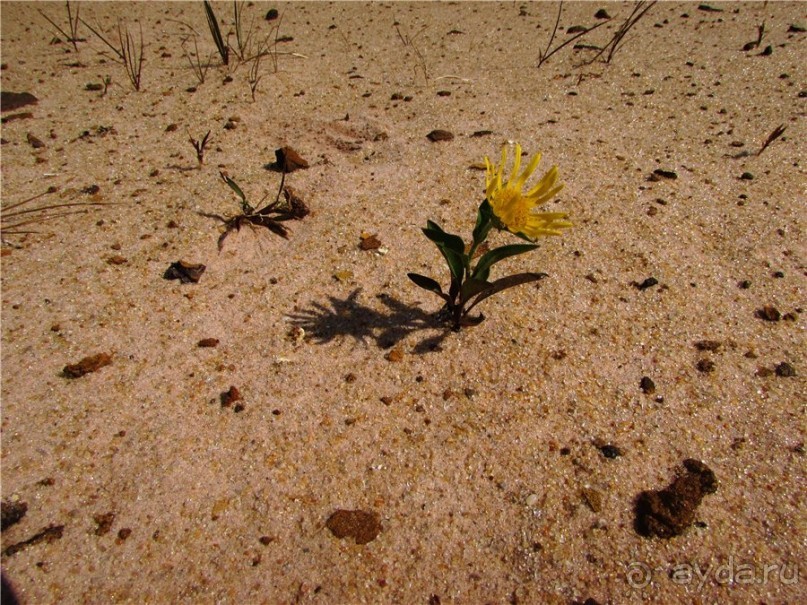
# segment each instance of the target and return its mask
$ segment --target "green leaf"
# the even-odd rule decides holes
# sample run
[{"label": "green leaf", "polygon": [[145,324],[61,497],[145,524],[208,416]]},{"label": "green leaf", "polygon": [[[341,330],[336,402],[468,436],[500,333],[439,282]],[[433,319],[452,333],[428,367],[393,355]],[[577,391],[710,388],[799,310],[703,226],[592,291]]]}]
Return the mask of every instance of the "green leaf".
[{"label": "green leaf", "polygon": [[461,291],[460,306],[464,305],[465,302],[469,300],[474,296],[493,286],[486,281],[472,278],[469,278],[462,286]]},{"label": "green leaf", "polygon": [[414,273],[408,273],[407,275],[415,284],[424,289],[432,292],[436,294],[447,301],[450,299],[443,291],[439,283],[435,280],[429,277]]},{"label": "green leaf", "polygon": [[506,258],[530,251],[538,247],[536,244],[511,244],[497,248],[486,253],[481,257],[472,274],[472,277],[477,278],[487,277],[490,268],[494,264]]},{"label": "green leaf", "polygon": [[461,237],[448,233],[443,230],[435,223],[431,221],[427,221],[427,227],[423,229],[424,234],[432,241],[439,245],[445,246],[460,255],[464,255],[464,243]]},{"label": "green leaf", "polygon": [[220,173],[222,178],[231,189],[237,194],[244,204],[246,203],[246,197],[240,188],[230,177],[226,175],[222,172]]},{"label": "green leaf", "polygon": [[427,227],[423,229],[423,233],[432,241],[435,243],[443,255],[447,263],[453,280],[461,282],[463,277],[466,265],[468,261],[464,253],[464,242],[460,237],[443,231],[435,222],[427,221]]},{"label": "green leaf", "polygon": [[537,281],[548,276],[544,273],[521,273],[501,278],[489,283],[489,287],[481,292],[468,307],[465,311],[466,314],[475,306],[485,299],[493,295],[506,289],[527,283]]},{"label": "green leaf", "polygon": [[473,241],[477,246],[484,241],[493,225],[492,219],[493,211],[487,199],[485,199],[479,206],[476,225],[473,232]]}]

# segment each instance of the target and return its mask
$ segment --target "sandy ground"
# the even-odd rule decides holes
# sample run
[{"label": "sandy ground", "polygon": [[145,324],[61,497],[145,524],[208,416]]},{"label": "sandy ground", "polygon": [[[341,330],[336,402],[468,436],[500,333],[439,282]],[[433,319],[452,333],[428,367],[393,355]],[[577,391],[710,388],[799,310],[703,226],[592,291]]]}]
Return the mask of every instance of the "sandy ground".
[{"label": "sandy ground", "polygon": [[[250,62],[220,63],[200,3],[80,3],[82,19],[112,35],[118,18],[146,45],[139,93],[96,36],[80,23],[78,47],[50,43],[54,33],[38,9],[66,28],[64,4],[2,2],[2,91],[31,92],[39,103],[2,114],[2,496],[6,506],[27,504],[27,513],[2,533],[2,570],[22,603],[569,603],[798,603],[807,600],[805,560],[805,136],[807,3],[659,3],[635,26],[609,64],[570,44],[537,67],[558,13],[555,3],[254,3],[242,15],[278,54],[261,61],[255,100],[250,92]],[[468,238],[484,191],[484,173],[472,168],[509,140],[545,154],[542,169],[558,164],[566,187],[548,208],[568,212],[576,227],[532,253],[502,262],[493,272],[547,271],[548,279],[499,294],[480,305],[486,321],[455,334],[433,323],[440,301],[405,278],[409,270],[447,279],[441,258],[419,231],[428,218]],[[225,169],[253,203],[278,191],[280,173],[266,169],[280,146],[292,146],[310,165],[285,179],[312,210],[284,239],[264,229],[243,227],[216,249],[222,224],[200,213],[236,215],[240,202],[218,175]],[[635,503],[640,492],[670,487],[687,459],[701,460],[717,479],[681,535],[666,539],[637,534]],[[554,47],[571,37],[568,27],[596,25],[600,7],[613,18],[577,42],[603,47],[633,9],[629,3],[566,3]],[[336,536],[326,521],[338,510],[363,511],[381,523],[365,544]],[[56,188],[22,208],[77,202],[102,202],[33,213],[35,234],[12,234],[9,206]],[[165,270],[178,260],[207,266],[197,284],[165,280]],[[112,363],[77,379],[64,376],[64,366],[103,352]],[[201,84],[187,61],[193,27],[201,56],[212,63]],[[189,139],[212,136],[201,168]],[[226,34],[233,21],[229,2],[214,5]],[[380,250],[360,250],[361,234],[376,234]],[[454,139],[434,143],[425,136],[435,128],[451,131]],[[280,41],[263,15],[278,8]],[[220,396],[233,385],[242,398],[225,407]],[[761,155],[757,151],[780,124],[787,128]],[[743,51],[764,22],[762,45]],[[109,75],[108,90],[86,90]],[[87,212],[43,219],[68,209]],[[516,241],[497,232],[496,245]]]}]

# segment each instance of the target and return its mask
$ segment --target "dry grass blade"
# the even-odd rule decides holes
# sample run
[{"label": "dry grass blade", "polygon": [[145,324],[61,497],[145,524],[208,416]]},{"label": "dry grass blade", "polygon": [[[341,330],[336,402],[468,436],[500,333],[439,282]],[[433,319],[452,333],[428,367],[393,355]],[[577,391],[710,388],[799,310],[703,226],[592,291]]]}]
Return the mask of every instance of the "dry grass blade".
[{"label": "dry grass blade", "polygon": [[106,36],[100,32],[100,28],[94,28],[82,19],[81,22],[107,46],[114,54],[117,58],[116,60],[123,65],[130,81],[136,90],[140,91],[142,67],[144,60],[144,43],[143,38],[142,25],[139,25],[140,32],[139,44],[136,44],[134,39],[129,32],[128,28],[124,28],[120,22],[118,22],[118,44],[117,46],[108,40]]},{"label": "dry grass blade", "polygon": [[765,142],[757,153],[757,157],[773,142],[777,139],[784,133],[786,129],[786,125],[780,125],[770,134]]},{"label": "dry grass blade", "polygon": [[95,206],[106,206],[108,202],[69,202],[50,204],[34,207],[20,208],[56,191],[54,189],[49,189],[43,193],[9,205],[0,209],[0,234],[5,242],[6,235],[19,235],[39,232],[35,230],[19,230],[24,226],[39,223],[73,214],[90,212],[88,208],[52,213],[52,211],[67,208]]},{"label": "dry grass blade", "polygon": [[69,1],[66,1],[66,9],[68,20],[68,25],[70,32],[68,33],[45,14],[42,10],[38,9],[38,11],[42,17],[46,19],[56,31],[64,37],[67,41],[71,43],[75,51],[78,52],[77,42],[85,40],[78,37],[78,27],[80,7],[77,6],[75,16],[72,15],[72,10]]}]

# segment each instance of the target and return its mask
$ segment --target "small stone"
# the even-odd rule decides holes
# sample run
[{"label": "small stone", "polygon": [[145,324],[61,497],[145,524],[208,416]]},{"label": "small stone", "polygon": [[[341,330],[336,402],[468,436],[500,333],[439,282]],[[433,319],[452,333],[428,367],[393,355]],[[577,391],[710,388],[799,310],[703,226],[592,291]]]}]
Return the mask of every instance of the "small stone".
[{"label": "small stone", "polygon": [[278,19],[279,15],[279,13],[277,9],[272,8],[268,10],[265,16],[265,21],[270,21]]},{"label": "small stone", "polygon": [[452,140],[454,137],[453,133],[446,130],[436,129],[427,134],[427,138],[433,142],[446,141]]},{"label": "small stone", "polygon": [[640,283],[633,282],[633,284],[638,290],[642,291],[658,284],[658,280],[653,277],[648,277]]},{"label": "small stone", "polygon": [[704,373],[710,373],[714,371],[715,365],[713,361],[706,359],[700,359],[696,364],[696,368],[699,372]]},{"label": "small stone", "polygon": [[530,493],[527,497],[525,501],[526,505],[531,508],[534,508],[539,505],[540,501],[540,497],[534,493]]},{"label": "small stone", "polygon": [[640,388],[644,394],[651,394],[655,393],[656,387],[654,381],[650,378],[645,376],[640,379]]},{"label": "small stone", "polygon": [[240,401],[242,397],[239,390],[235,386],[231,386],[228,391],[224,392],[220,394],[220,401],[222,407],[228,407],[236,401]]},{"label": "small stone", "polygon": [[753,180],[754,178],[753,174],[749,172],[746,171],[741,174],[740,179],[743,180]]},{"label": "small stone", "polygon": [[383,245],[377,235],[366,233],[362,233],[360,237],[359,248],[364,251],[377,250]]},{"label": "small stone", "polygon": [[792,365],[787,362],[781,362],[775,366],[775,374],[780,377],[792,377],[796,376],[796,372]]},{"label": "small stone", "polygon": [[653,176],[657,178],[654,180],[658,180],[661,178],[671,180],[676,180],[678,175],[675,171],[662,169],[655,169],[652,174],[651,181]]},{"label": "small stone", "polygon": [[181,283],[197,283],[200,279],[206,268],[206,266],[202,264],[191,263],[181,260],[171,264],[162,277],[168,280],[179,279]]},{"label": "small stone", "polygon": [[27,133],[27,142],[35,149],[45,148],[45,144],[39,139],[31,133]]},{"label": "small stone", "polygon": [[201,348],[214,348],[219,344],[219,340],[215,338],[203,338],[197,342],[197,346]]},{"label": "small stone", "polygon": [[597,19],[610,19],[611,17],[608,13],[606,9],[600,8],[602,9],[597,10],[597,11],[594,16]]},{"label": "small stone", "polygon": [[96,371],[112,363],[112,356],[106,353],[101,353],[94,355],[85,357],[75,364],[69,364],[64,367],[63,372],[63,377],[74,379]]},{"label": "small stone", "polygon": [[581,491],[581,497],[586,504],[593,512],[598,513],[602,510],[602,502],[603,498],[600,492],[591,488],[583,488]]},{"label": "small stone", "polygon": [[101,536],[106,534],[110,531],[115,519],[115,512],[107,512],[109,513],[98,514],[94,515],[93,520],[98,525],[94,533],[97,536]]},{"label": "small stone", "polygon": [[720,349],[721,345],[720,341],[710,340],[702,340],[694,342],[695,348],[700,351],[716,352]]},{"label": "small stone", "polygon": [[605,444],[598,446],[603,456],[609,459],[614,459],[618,457],[623,455],[623,451],[619,447],[612,444]]},{"label": "small stone", "polygon": [[781,314],[775,306],[771,305],[766,305],[755,311],[755,316],[760,319],[773,322],[781,320]]},{"label": "small stone", "polygon": [[18,501],[14,501],[10,499],[4,499],[0,504],[0,528],[3,532],[9,527],[21,521],[27,512],[28,506],[26,502]]},{"label": "small stone", "polygon": [[395,363],[400,362],[404,359],[404,354],[400,347],[396,347],[384,356],[389,361]]}]

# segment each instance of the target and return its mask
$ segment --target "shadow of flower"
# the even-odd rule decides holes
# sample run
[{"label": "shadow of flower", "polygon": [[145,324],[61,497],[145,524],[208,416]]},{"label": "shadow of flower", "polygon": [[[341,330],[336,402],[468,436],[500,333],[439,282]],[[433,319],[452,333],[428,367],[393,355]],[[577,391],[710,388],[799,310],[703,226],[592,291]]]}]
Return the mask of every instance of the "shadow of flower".
[{"label": "shadow of flower", "polygon": [[294,325],[304,329],[318,344],[324,344],[343,336],[349,336],[360,342],[374,341],[376,345],[384,349],[393,347],[410,333],[426,330],[440,330],[439,334],[425,339],[416,345],[414,349],[415,354],[439,350],[440,344],[450,332],[435,316],[416,307],[412,307],[386,294],[380,294],[375,297],[384,305],[385,310],[378,310],[362,303],[358,300],[361,289],[357,288],[344,299],[329,296],[330,307],[318,302],[312,303],[311,307],[289,316]]}]

